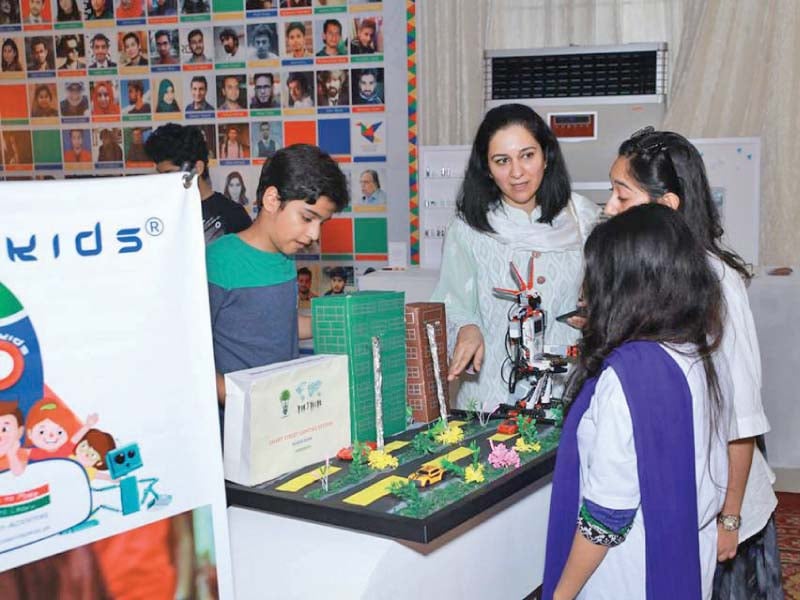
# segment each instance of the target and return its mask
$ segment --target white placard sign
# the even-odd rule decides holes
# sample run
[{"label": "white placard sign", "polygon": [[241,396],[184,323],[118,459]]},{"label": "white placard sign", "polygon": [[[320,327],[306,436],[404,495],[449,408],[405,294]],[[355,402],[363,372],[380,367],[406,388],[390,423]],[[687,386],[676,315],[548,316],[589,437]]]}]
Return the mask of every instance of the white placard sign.
[{"label": "white placard sign", "polygon": [[205,539],[205,556],[214,555],[219,596],[232,598],[225,503],[199,195],[196,186],[185,190],[180,174],[103,179],[0,183],[0,440],[0,572],[145,525],[169,520],[184,512],[212,524],[194,540]]}]

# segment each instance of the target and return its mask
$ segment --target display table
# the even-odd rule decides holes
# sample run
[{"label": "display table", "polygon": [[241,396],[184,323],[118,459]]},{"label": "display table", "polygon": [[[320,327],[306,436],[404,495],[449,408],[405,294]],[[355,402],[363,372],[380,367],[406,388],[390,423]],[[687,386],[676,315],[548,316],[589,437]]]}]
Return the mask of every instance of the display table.
[{"label": "display table", "polygon": [[406,598],[446,600],[523,599],[541,585],[544,563],[544,551],[551,486],[549,476],[535,482],[428,544],[399,541],[385,537],[234,506],[228,509],[234,581],[237,600],[276,599],[374,600]]},{"label": "display table", "polygon": [[[513,447],[520,434],[496,432],[502,418],[481,426],[477,421],[449,421],[464,431],[461,439],[423,451],[417,441],[432,434],[425,428],[410,430],[387,439],[386,449],[399,463],[393,468],[373,470],[340,460],[332,460],[326,469],[336,469],[324,490],[319,480],[321,464],[315,464],[259,486],[248,487],[226,482],[237,598],[263,597],[265,580],[276,598],[402,598],[418,595],[441,598],[525,598],[541,584],[550,486],[560,428],[545,422],[536,425],[540,442],[536,451],[521,454],[519,467],[494,468],[486,460],[494,443]],[[451,470],[469,465],[478,450],[486,479],[481,483],[467,483]],[[447,472],[427,484],[410,480],[441,464],[449,464]]]}]

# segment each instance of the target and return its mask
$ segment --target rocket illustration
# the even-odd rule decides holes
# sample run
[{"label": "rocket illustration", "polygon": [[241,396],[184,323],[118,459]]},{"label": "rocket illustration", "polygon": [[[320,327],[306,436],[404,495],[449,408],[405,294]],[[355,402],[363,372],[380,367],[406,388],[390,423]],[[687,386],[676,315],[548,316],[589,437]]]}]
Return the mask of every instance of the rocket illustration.
[{"label": "rocket illustration", "polygon": [[44,391],[43,369],[39,345],[33,325],[20,300],[0,281],[0,401],[16,401],[23,415],[27,415],[29,409],[35,402],[43,397]]}]

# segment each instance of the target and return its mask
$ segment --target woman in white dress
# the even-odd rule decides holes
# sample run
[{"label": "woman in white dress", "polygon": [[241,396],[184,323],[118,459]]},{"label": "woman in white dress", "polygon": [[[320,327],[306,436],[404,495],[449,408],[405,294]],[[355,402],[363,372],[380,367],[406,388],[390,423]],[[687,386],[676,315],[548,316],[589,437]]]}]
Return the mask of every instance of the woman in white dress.
[{"label": "woman in white dress", "polygon": [[540,293],[545,314],[545,344],[572,345],[577,339],[577,331],[555,320],[556,316],[573,310],[578,299],[582,268],[582,246],[597,217],[600,209],[584,197],[571,193],[568,172],[556,138],[538,114],[521,104],[506,104],[488,111],[476,134],[462,187],[458,195],[456,216],[448,227],[444,244],[440,277],[432,300],[445,302],[451,355],[449,379],[463,376],[456,405],[491,412],[500,404],[524,397],[528,390],[527,381],[509,386],[510,369],[506,348],[506,334],[513,302],[494,293],[493,287],[517,288],[510,266],[512,262],[520,272],[527,273],[529,260],[534,259],[534,287]]}]

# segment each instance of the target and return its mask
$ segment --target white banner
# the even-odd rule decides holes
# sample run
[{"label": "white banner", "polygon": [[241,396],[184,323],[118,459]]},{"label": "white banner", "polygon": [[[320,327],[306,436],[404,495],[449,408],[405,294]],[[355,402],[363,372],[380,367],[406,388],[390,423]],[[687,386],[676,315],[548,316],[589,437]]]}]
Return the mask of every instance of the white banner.
[{"label": "white banner", "polygon": [[192,511],[195,523],[212,522],[208,532],[195,532],[194,540],[204,539],[203,557],[215,559],[219,597],[232,597],[223,479],[206,280],[200,201],[196,186],[186,191],[178,174],[103,179],[0,183],[0,572],[150,523]]}]

